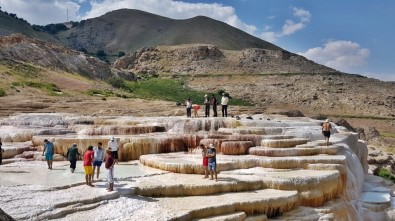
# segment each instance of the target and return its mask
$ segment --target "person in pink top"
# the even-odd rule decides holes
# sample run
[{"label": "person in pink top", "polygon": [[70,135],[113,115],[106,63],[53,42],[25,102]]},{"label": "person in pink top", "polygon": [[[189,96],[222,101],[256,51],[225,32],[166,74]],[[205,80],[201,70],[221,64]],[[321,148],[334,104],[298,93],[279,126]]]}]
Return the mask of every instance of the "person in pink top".
[{"label": "person in pink top", "polygon": [[89,146],[86,153],[84,154],[83,158],[84,164],[85,176],[86,184],[89,186],[93,187],[92,181],[93,179],[93,169],[92,165],[94,156],[93,147],[94,146]]},{"label": "person in pink top", "polygon": [[205,175],[203,178],[204,180],[204,178],[208,178],[208,172],[209,174],[208,168],[208,164],[207,149],[205,145],[204,144],[200,144],[199,146],[202,150],[203,166],[204,171]]}]

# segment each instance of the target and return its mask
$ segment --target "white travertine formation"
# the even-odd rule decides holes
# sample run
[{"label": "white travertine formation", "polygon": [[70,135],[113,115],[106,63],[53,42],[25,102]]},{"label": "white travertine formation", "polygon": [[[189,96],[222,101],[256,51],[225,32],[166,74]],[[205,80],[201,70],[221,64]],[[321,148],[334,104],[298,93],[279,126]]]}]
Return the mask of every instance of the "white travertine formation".
[{"label": "white travertine formation", "polygon": [[[95,117],[64,114],[28,114],[14,116],[1,120],[0,136],[9,140],[4,144],[9,163],[0,167],[0,208],[18,220],[208,220],[395,220],[392,192],[395,188],[389,189],[383,181],[373,176],[367,176],[367,145],[358,139],[357,135],[335,125],[328,147],[323,140],[319,121],[306,118],[288,118],[278,115],[242,115],[240,119],[224,118],[147,117],[143,118],[125,117]],[[60,158],[74,142],[83,154],[89,145],[96,146],[99,141],[106,147],[110,136],[115,136],[118,143],[120,164],[115,164],[115,192],[105,191],[104,167],[101,176],[93,188],[84,185],[83,169],[79,160],[76,173],[69,173],[69,161],[54,161],[54,170],[47,170],[40,154],[32,149],[42,150],[43,140],[48,139],[54,142],[56,152]],[[198,144],[214,144],[217,152],[218,181],[203,179],[202,156],[197,148]],[[33,143],[17,157],[32,157],[38,161],[19,161],[8,151],[18,146],[17,140],[25,140]],[[140,159],[139,161],[121,162]]]}]

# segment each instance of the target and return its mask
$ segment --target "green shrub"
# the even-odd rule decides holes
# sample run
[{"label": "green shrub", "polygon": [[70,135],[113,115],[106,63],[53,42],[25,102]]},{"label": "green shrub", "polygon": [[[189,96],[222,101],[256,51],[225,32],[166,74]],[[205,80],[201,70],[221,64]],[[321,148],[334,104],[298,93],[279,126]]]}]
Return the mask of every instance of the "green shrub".
[{"label": "green shrub", "polygon": [[395,177],[388,169],[382,168],[381,168],[378,173],[378,177],[379,176],[386,179],[391,181],[395,183]]},{"label": "green shrub", "polygon": [[0,88],[0,97],[2,97],[6,95],[6,93],[4,89],[2,88]]},{"label": "green shrub", "polygon": [[116,88],[125,88],[126,85],[125,84],[124,80],[120,78],[116,77],[113,77],[107,80],[107,82],[112,86]]},{"label": "green shrub", "polygon": [[118,53],[118,57],[122,57],[125,56],[125,52],[121,51],[119,52]]},{"label": "green shrub", "polygon": [[58,92],[62,92],[61,91],[56,84],[50,83],[39,82],[33,81],[26,81],[28,82],[23,82],[20,84],[26,85],[26,86],[40,89],[45,90],[49,93],[47,94],[54,96],[62,94]]}]

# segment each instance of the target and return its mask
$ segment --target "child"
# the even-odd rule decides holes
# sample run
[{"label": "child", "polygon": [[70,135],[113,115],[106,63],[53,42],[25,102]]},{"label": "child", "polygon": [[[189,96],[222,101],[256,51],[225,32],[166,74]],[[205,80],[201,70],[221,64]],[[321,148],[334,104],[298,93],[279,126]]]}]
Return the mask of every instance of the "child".
[{"label": "child", "polygon": [[203,178],[203,179],[208,178],[208,164],[207,149],[205,145],[201,144],[199,146],[202,150],[203,166],[204,171],[205,175]]},{"label": "child", "polygon": [[89,146],[87,151],[84,155],[83,157],[84,163],[85,176],[86,184],[89,186],[93,187],[92,181],[93,179],[93,169],[92,165],[94,156],[93,147],[94,146]]},{"label": "child", "polygon": [[215,181],[217,181],[216,161],[216,150],[213,144],[210,144],[209,147],[210,147],[207,152],[207,155],[205,155],[209,158],[208,161],[208,166],[211,177],[210,180],[213,180],[213,174],[215,178]]},{"label": "child", "polygon": [[198,110],[200,109],[200,105],[193,105],[194,117],[197,118],[198,116]]},{"label": "child", "polygon": [[114,167],[115,161],[112,155],[112,152],[110,147],[108,147],[106,151],[106,156],[105,167],[107,170],[107,177],[109,185],[110,186],[106,189],[110,192],[113,191],[114,181]]}]

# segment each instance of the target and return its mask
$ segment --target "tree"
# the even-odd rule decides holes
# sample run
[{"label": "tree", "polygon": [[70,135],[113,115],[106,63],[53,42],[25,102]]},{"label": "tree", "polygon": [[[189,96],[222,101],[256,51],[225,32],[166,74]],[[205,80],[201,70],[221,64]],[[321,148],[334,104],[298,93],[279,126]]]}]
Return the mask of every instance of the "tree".
[{"label": "tree", "polygon": [[125,56],[125,52],[121,51],[118,52],[118,57],[122,57]]}]

